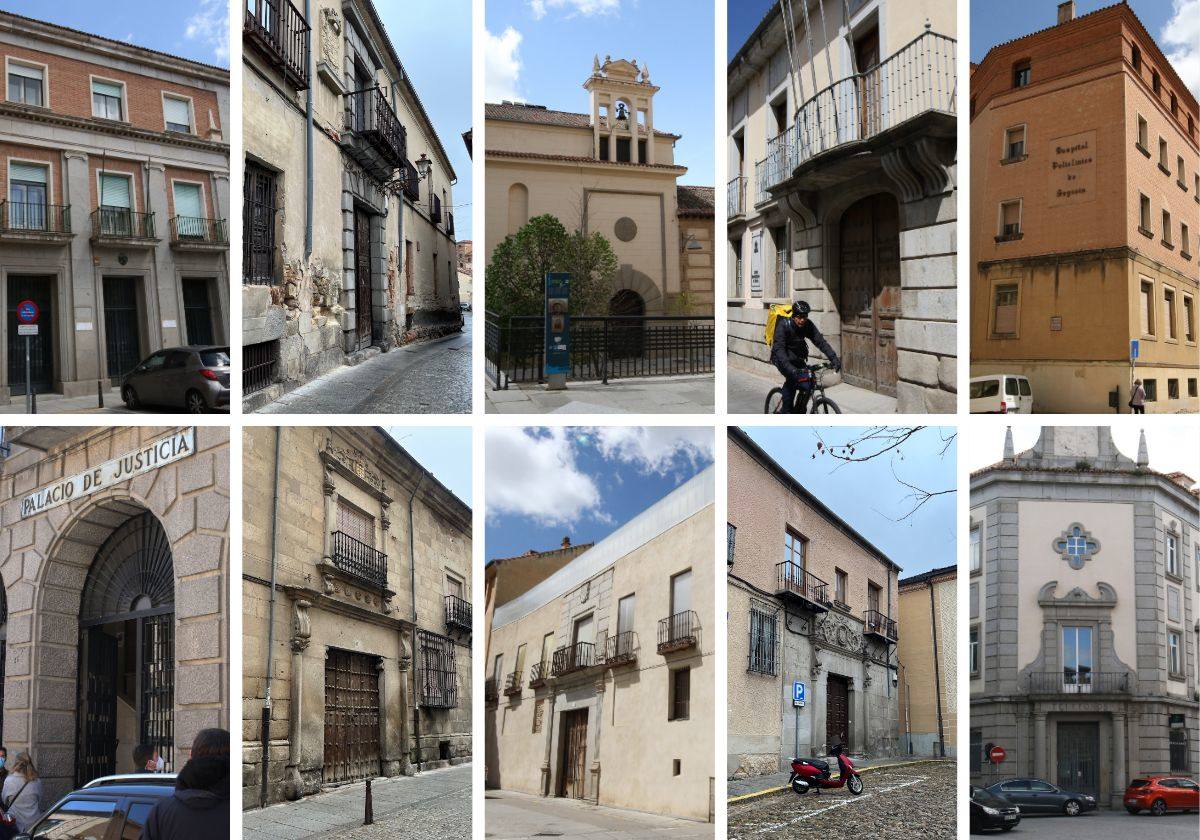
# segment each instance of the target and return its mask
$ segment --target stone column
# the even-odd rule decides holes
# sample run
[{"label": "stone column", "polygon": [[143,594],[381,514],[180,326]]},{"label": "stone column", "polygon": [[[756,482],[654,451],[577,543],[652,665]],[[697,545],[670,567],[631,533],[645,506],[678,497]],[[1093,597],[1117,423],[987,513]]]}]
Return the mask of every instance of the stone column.
[{"label": "stone column", "polygon": [[1047,771],[1047,727],[1046,714],[1042,712],[1035,712],[1034,717],[1035,724],[1034,729],[1034,737],[1032,746],[1034,755],[1034,774],[1037,778],[1045,779]]},{"label": "stone column", "polygon": [[336,523],[335,488],[331,473],[326,467],[323,484],[324,502],[325,513],[323,526],[323,560],[328,563],[332,563],[333,545],[332,534]]},{"label": "stone column", "polygon": [[[379,720],[381,752],[381,774],[385,777],[392,777],[397,775],[397,760],[394,756],[393,742],[390,737],[388,722],[389,703],[387,695],[386,670],[386,660],[381,656],[376,664],[378,688]],[[400,715],[405,714],[401,706]]]},{"label": "stone column", "polygon": [[154,213],[153,226],[158,241],[154,247],[153,272],[149,285],[155,292],[147,295],[145,316],[150,351],[186,343],[183,321],[182,289],[176,279],[170,243],[171,230],[167,196],[167,185],[164,164],[148,163],[144,165],[147,191],[145,211]]},{"label": "stone column", "polygon": [[545,742],[544,758],[541,768],[541,796],[552,796],[551,786],[553,782],[552,763],[552,753],[553,735],[555,724],[555,704],[556,694],[553,690],[546,698],[547,708],[543,720],[546,733]]},{"label": "stone column", "polygon": [[1119,804],[1119,800],[1125,791],[1126,783],[1126,717],[1124,713],[1113,714],[1113,740],[1114,744],[1113,757],[1112,785],[1111,796],[1115,804]]},{"label": "stone column", "polygon": [[398,701],[401,712],[399,740],[401,746],[400,773],[407,776],[413,775],[414,770],[409,759],[409,732],[410,710],[409,680],[408,675],[412,668],[412,648],[403,628],[399,632],[400,653],[399,662],[400,672],[399,695]]},{"label": "stone column", "polygon": [[310,643],[311,627],[308,611],[312,602],[301,599],[293,603],[293,635],[290,641],[291,652],[289,723],[289,755],[285,775],[284,795],[293,801],[304,795],[303,779],[300,770],[302,759],[303,680],[303,655]]},{"label": "stone column", "polygon": [[70,273],[61,280],[71,285],[70,296],[60,296],[60,300],[70,300],[75,308],[60,307],[59,331],[61,336],[58,348],[63,381],[79,381],[94,382],[101,377],[101,366],[104,355],[99,344],[97,300],[98,273],[93,262],[90,242],[92,198],[88,155],[77,152],[64,152],[63,202],[70,205],[70,226],[74,234],[70,242]]}]

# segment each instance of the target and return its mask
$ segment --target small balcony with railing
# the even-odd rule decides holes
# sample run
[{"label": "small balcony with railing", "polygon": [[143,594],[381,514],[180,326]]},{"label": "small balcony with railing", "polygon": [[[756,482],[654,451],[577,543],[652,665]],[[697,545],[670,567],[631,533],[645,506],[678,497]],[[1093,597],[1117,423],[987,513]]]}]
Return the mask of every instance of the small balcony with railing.
[{"label": "small balcony with railing", "polygon": [[[956,40],[928,29],[875,67],[840,79],[809,98],[795,111],[793,123],[785,131],[768,141],[765,157],[755,164],[760,204],[772,200],[770,191],[804,173],[806,188],[820,188],[860,173],[864,162],[859,153],[875,149],[910,136],[953,138],[956,127]],[[819,160],[822,168],[819,173],[814,171]]]},{"label": "small balcony with railing", "polygon": [[420,201],[420,178],[419,173],[416,167],[411,161],[405,160],[402,165],[403,173],[403,180],[402,189],[403,195],[411,201],[415,203]]},{"label": "small balcony with railing", "polygon": [[489,678],[485,680],[485,701],[491,703],[497,702],[499,697],[496,679],[494,678]]},{"label": "small balcony with railing", "polygon": [[1026,675],[1025,689],[1029,695],[1046,695],[1055,696],[1073,694],[1127,695],[1131,693],[1130,673],[1120,673],[1095,672],[1088,669],[1079,669],[1065,668],[1057,672],[1032,672]]},{"label": "small balcony with railing", "polygon": [[689,610],[676,613],[658,622],[657,651],[660,655],[699,647],[701,629],[697,613]]},{"label": "small balcony with railing", "polygon": [[637,658],[638,646],[637,634],[633,631],[626,631],[606,637],[604,651],[604,665],[611,667],[636,663]]},{"label": "small balcony with railing", "polygon": [[826,613],[830,606],[827,583],[806,570],[802,566],[790,561],[784,561],[776,564],[775,596],[791,602],[814,613]]},{"label": "small balcony with railing", "polygon": [[387,557],[385,553],[370,546],[341,531],[332,532],[332,540],[330,560],[336,570],[361,582],[383,589],[387,589]]},{"label": "small balcony with railing", "polygon": [[435,224],[440,224],[442,220],[442,204],[439,196],[435,195],[431,197],[430,210],[430,221]]},{"label": "small balcony with railing", "polygon": [[0,200],[0,241],[35,245],[39,244],[59,245],[69,242],[73,235],[70,220],[70,206]]},{"label": "small balcony with railing", "polygon": [[174,216],[170,220],[170,243],[172,248],[183,251],[223,251],[228,248],[228,234],[226,220],[200,217]]},{"label": "small balcony with railing", "polygon": [[156,230],[154,213],[140,213],[124,207],[102,206],[93,211],[91,218],[91,240],[93,244],[126,247],[153,247],[158,241]]},{"label": "small balcony with railing", "polygon": [[446,233],[450,238],[454,238],[454,218],[453,213],[447,210],[446,214]]},{"label": "small balcony with railing", "polygon": [[894,643],[898,641],[897,625],[894,619],[889,618],[877,610],[869,609],[864,614],[864,626],[863,630],[864,636],[873,637],[886,643]]},{"label": "small balcony with railing", "polygon": [[522,691],[522,674],[520,670],[515,670],[506,676],[503,690],[506,697],[519,696]]},{"label": "small balcony with railing", "polygon": [[595,644],[580,642],[554,650],[552,657],[552,663],[551,676],[559,677],[592,668],[596,665]]},{"label": "small balcony with railing", "polygon": [[544,686],[551,675],[551,662],[538,662],[531,666],[529,680],[529,687],[534,689]]},{"label": "small balcony with railing", "polygon": [[301,12],[288,0],[246,0],[243,29],[244,42],[254,47],[267,63],[281,72],[288,83],[297,90],[306,90],[311,82],[309,65],[311,28]]},{"label": "small balcony with railing", "polygon": [[376,85],[345,94],[345,134],[343,138],[343,147],[349,156],[362,166],[366,172],[378,181],[390,180],[396,169],[404,166],[407,149],[406,131],[396,114],[383,88]]},{"label": "small balcony with railing", "polygon": [[445,622],[448,628],[467,632],[471,632],[473,628],[472,619],[472,606],[470,602],[460,597],[448,594],[445,598]]},{"label": "small balcony with railing", "polygon": [[728,219],[732,221],[746,214],[746,177],[738,176],[729,181],[727,187],[727,201]]}]

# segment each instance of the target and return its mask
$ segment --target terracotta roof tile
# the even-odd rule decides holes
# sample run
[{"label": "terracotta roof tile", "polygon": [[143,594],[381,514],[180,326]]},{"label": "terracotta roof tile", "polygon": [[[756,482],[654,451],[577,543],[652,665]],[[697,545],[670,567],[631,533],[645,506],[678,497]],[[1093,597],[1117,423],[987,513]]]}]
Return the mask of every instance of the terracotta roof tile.
[{"label": "terracotta roof tile", "polygon": [[[581,113],[554,110],[541,105],[505,101],[501,103],[485,103],[485,119],[576,128],[591,129],[590,115]],[[680,135],[665,132],[655,129],[655,136],[679,139]]]},{"label": "terracotta roof tile", "polygon": [[678,215],[689,217],[705,217],[714,215],[715,199],[715,188],[710,186],[678,185],[677,190]]}]

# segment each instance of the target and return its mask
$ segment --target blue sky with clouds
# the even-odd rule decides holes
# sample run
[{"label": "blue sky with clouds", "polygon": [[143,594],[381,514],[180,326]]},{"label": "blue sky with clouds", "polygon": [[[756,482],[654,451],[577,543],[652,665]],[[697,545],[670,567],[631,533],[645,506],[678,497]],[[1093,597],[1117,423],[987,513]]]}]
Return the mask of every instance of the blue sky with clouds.
[{"label": "blue sky with clouds", "polygon": [[602,539],[712,463],[714,433],[711,427],[579,427],[530,428],[493,426],[486,434],[485,491],[487,509],[485,551],[488,560],[518,555],[530,550],[556,549],[566,535],[577,545]]},{"label": "blue sky with clouds", "polygon": [[486,101],[521,100],[559,110],[586,112],[589,106],[588,94],[581,86],[591,73],[593,56],[634,59],[648,66],[653,83],[661,88],[654,98],[655,128],[682,135],[675,148],[675,162],[689,168],[679,183],[703,185],[714,184],[714,69],[711,61],[714,39],[714,12],[711,0],[488,0],[486,7]]},{"label": "blue sky with clouds", "polygon": [[[957,439],[942,452],[953,432],[952,428],[924,428],[891,453],[861,463],[845,463],[818,453],[818,443],[828,446],[847,444],[868,430],[860,427],[800,428],[775,427],[759,428],[741,427],[761,447],[810,492],[900,566],[904,577],[956,563],[956,493],[935,496],[906,519],[916,500],[901,481],[934,493],[956,487]],[[855,453],[860,456],[871,450],[869,446],[859,446]]]},{"label": "blue sky with clouds", "polygon": [[472,166],[461,134],[471,128],[472,4],[469,0],[440,0],[433,2],[406,0],[373,0],[396,51],[413,83],[459,178],[453,189],[456,238],[463,240],[472,239]]},{"label": "blue sky with clouds", "polygon": [[414,458],[466,504],[472,507],[472,442],[471,429],[464,427],[385,427],[385,431],[400,443]]},{"label": "blue sky with clouds", "polygon": [[228,18],[228,0],[191,0],[187,3],[166,3],[161,0],[120,0],[116,2],[99,2],[95,0],[4,0],[3,7],[5,11],[37,19],[209,64],[229,67]]}]

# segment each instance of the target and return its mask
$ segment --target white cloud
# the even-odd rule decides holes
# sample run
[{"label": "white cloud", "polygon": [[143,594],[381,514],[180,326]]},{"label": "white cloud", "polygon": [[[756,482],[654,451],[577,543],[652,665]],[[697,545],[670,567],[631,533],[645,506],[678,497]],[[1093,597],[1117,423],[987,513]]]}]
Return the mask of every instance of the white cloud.
[{"label": "white cloud", "polygon": [[528,0],[529,9],[535,20],[540,20],[546,15],[549,9],[562,8],[568,11],[568,18],[578,15],[586,17],[619,13],[621,0]]},{"label": "white cloud", "polygon": [[485,31],[485,102],[500,102],[505,100],[524,101],[519,91],[521,64],[519,48],[522,38],[522,34],[509,25],[499,36]]},{"label": "white cloud", "polygon": [[1185,84],[1195,95],[1200,96],[1200,0],[1173,0],[1173,16],[1164,27],[1160,35],[1160,40],[1167,57]]},{"label": "white cloud", "polygon": [[494,427],[487,432],[486,469],[486,503],[488,516],[509,514],[527,517],[544,526],[570,525],[586,514],[601,522],[612,522],[600,509],[601,501],[600,492],[593,479],[579,470],[576,463],[572,440],[566,429],[559,427],[536,430],[513,427]]},{"label": "white cloud", "polygon": [[664,474],[679,466],[681,459],[691,465],[713,460],[714,434],[710,427],[626,427],[612,426],[595,428],[592,432],[596,439],[597,448],[606,459],[619,461],[632,465],[642,472]]},{"label": "white cloud", "polygon": [[229,5],[223,0],[199,0],[198,10],[186,20],[185,38],[190,41],[197,41],[210,47],[217,62],[223,64],[228,62],[229,56]]}]

